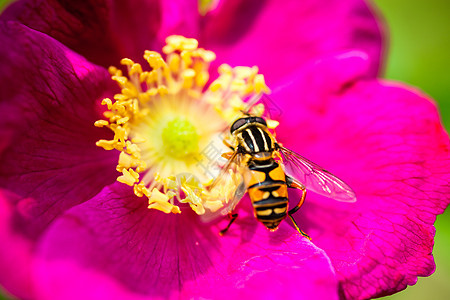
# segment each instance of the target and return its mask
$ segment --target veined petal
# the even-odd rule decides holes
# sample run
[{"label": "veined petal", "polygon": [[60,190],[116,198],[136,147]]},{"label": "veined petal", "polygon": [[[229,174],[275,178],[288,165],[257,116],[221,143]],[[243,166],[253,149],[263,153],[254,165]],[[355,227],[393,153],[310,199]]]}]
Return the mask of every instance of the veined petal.
[{"label": "veined petal", "polygon": [[[448,169],[450,164],[450,148],[448,136],[442,127],[435,105],[422,93],[400,84],[384,81],[367,80],[356,83],[352,80],[335,79],[342,82],[341,89],[330,88],[325,85],[306,84],[305,78],[320,78],[321,72],[315,73],[312,68],[297,77],[298,81],[275,92],[272,98],[282,112],[278,137],[283,145],[296,151],[317,163],[344,180],[354,189],[358,200],[353,204],[338,203],[310,193],[297,219],[307,233],[311,235],[313,242],[330,256],[339,278],[344,297],[351,299],[364,299],[393,293],[415,283],[418,276],[428,276],[435,270],[432,254],[435,218],[448,206],[450,193]],[[328,67],[319,64],[317,70],[331,69],[348,64],[354,57],[323,61]],[[295,104],[299,108],[299,112],[288,109]]]},{"label": "veined petal", "polygon": [[1,147],[0,186],[16,194],[27,201],[10,202],[17,208],[17,219],[15,225],[29,237],[35,239],[50,222],[63,211],[92,197],[105,185],[115,180],[115,174],[98,170],[114,168],[117,155],[110,153],[106,154],[95,146],[95,141],[110,133],[106,130],[91,126],[100,117],[99,108],[101,99],[105,96],[105,89],[113,89],[107,71],[88,62],[51,38],[15,22],[1,23],[0,25],[0,39],[2,45],[9,45],[0,49],[0,109],[1,113],[0,124]]},{"label": "veined petal", "polygon": [[25,0],[14,3],[8,7],[2,15],[0,19],[18,21],[31,28],[44,33],[52,37],[89,60],[106,67],[117,63],[123,56],[138,60],[145,49],[160,49],[166,37],[171,34],[182,34],[195,35],[197,31],[198,17],[197,0],[182,1],[172,0],[168,1],[150,0],[128,1],[97,0],[81,1],[34,0]]},{"label": "veined petal", "polygon": [[304,1],[288,0],[281,3],[277,1],[250,1],[232,0],[230,1],[219,1],[217,8],[205,16],[201,42],[210,49],[216,52],[218,59],[216,63],[226,62],[232,65],[252,64],[257,65],[265,76],[269,85],[273,86],[274,80],[292,72],[300,67],[309,60],[341,50],[356,49],[364,51],[369,54],[370,64],[367,74],[371,76],[377,75],[381,67],[382,51],[382,30],[374,12],[365,1],[357,0],[335,1],[316,0]]},{"label": "veined petal", "polygon": [[[286,222],[277,233],[269,233],[261,226],[256,226],[253,217],[243,211],[232,232],[224,237],[218,235],[219,227],[202,224],[193,212],[186,208],[180,215],[167,215],[154,211],[150,211],[123,185],[116,183],[105,189],[92,199],[70,210],[52,225],[38,248],[37,266],[35,272],[38,294],[49,299],[75,299],[79,296],[88,299],[118,299],[114,291],[119,291],[121,296],[133,299],[138,297],[145,298],[213,298],[217,299],[250,297],[281,297],[291,299],[310,299],[315,296],[337,300],[337,288],[334,273],[324,252],[299,235]],[[93,291],[93,295],[82,291]]]}]

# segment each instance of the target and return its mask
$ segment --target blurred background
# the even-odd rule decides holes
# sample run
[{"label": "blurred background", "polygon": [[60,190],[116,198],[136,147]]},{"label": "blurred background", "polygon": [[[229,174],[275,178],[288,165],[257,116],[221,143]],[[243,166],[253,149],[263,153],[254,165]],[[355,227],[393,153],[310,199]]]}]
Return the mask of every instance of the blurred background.
[{"label": "blurred background", "polygon": [[[443,122],[447,130],[450,131],[450,0],[372,0],[386,20],[390,36],[385,75],[389,79],[398,80],[418,87],[435,99],[439,106]],[[385,300],[414,300],[422,299],[445,300],[450,299],[450,212],[448,208],[445,213],[437,218],[436,227],[435,247],[433,252],[436,264],[436,271],[432,276],[425,278],[419,278],[418,283],[397,294],[383,298]]]},{"label": "blurred background", "polygon": [[[388,58],[385,68],[385,77],[389,79],[398,80],[420,88],[436,100],[439,106],[444,124],[449,131],[450,127],[450,0],[372,0],[379,11],[384,17],[388,26],[389,33]],[[403,291],[392,296],[384,297],[385,300],[409,300],[422,299],[445,300],[450,299],[450,212],[448,209],[444,214],[438,217],[436,224],[436,233],[434,253],[435,261],[437,266],[436,271],[432,276],[419,279],[417,284]],[[0,0],[0,10],[10,1]],[[0,294],[0,300],[8,299]]]}]

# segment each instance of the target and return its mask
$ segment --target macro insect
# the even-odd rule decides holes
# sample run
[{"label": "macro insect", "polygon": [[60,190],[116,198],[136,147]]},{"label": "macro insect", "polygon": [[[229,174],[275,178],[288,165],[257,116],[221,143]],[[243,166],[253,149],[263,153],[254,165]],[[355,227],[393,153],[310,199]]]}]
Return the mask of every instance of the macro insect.
[{"label": "macro insect", "polygon": [[[232,151],[223,155],[228,161],[217,178],[212,184],[212,188],[222,180],[226,180],[227,174],[231,173],[238,177],[238,182],[235,186],[235,190],[231,192],[231,198],[223,209],[230,217],[229,224],[219,233],[223,235],[239,215],[234,212],[235,207],[247,191],[252,202],[255,218],[271,231],[275,231],[284,219],[289,216],[298,232],[302,235],[310,239],[308,235],[301,230],[292,216],[301,207],[305,200],[307,189],[327,197],[344,202],[356,202],[355,194],[349,186],[341,180],[321,167],[278,143],[268,128],[266,120],[262,117],[247,115],[238,119],[230,126],[231,142],[227,145]],[[301,193],[300,201],[289,211],[288,188],[299,189]]]}]

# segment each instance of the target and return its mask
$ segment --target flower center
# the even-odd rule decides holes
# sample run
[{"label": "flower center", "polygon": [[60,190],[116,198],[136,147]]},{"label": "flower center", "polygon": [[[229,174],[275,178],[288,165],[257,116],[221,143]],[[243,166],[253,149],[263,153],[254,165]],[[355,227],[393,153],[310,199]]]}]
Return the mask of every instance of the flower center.
[{"label": "flower center", "polygon": [[182,159],[195,154],[198,150],[199,136],[195,127],[191,122],[185,119],[176,118],[171,121],[167,123],[166,127],[163,129],[162,136],[163,143],[166,149],[168,154],[174,158],[178,159]]},{"label": "flower center", "polygon": [[[121,151],[116,169],[121,174],[116,180],[132,187],[135,194],[140,197],[147,196],[150,209],[155,209],[168,213],[181,213],[178,203],[187,203],[198,215],[216,211],[231,201],[233,196],[232,191],[239,186],[235,179],[215,185],[214,190],[209,187],[227,162],[221,155],[232,150],[225,146],[224,139],[229,139],[227,127],[247,109],[246,101],[260,97],[262,93],[269,91],[257,67],[233,67],[223,64],[218,69],[219,77],[208,85],[210,64],[215,58],[215,53],[198,47],[198,41],[180,36],[169,36],[166,40],[167,45],[163,47],[165,58],[159,53],[152,51],[145,51],[144,56],[150,70],[146,70],[139,64],[127,58],[122,59],[121,64],[128,70],[126,76],[120,68],[110,67],[109,72],[122,90],[112,99],[106,98],[102,102],[107,108],[103,116],[107,119],[95,121],[95,126],[109,128],[114,134],[113,140],[98,140],[96,145],[105,149]],[[262,115],[265,106],[257,104],[251,112],[255,115]]]}]

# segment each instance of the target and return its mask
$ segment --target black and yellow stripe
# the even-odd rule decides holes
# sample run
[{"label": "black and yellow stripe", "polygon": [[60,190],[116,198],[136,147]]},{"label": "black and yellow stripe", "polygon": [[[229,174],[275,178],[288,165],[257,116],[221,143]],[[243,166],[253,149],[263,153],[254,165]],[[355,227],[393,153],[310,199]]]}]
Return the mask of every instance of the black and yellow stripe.
[{"label": "black and yellow stripe", "polygon": [[274,160],[273,155],[276,143],[275,139],[269,131],[265,120],[259,117],[245,117],[237,120],[231,127],[230,132],[236,136],[238,144],[238,151],[244,154],[249,154],[251,158],[247,162],[250,174],[247,180],[248,187],[247,191],[254,207],[254,213],[256,218],[265,225],[265,227],[272,231],[276,230],[281,222],[286,218],[288,210],[288,198],[286,176],[281,166]]},{"label": "black and yellow stripe", "polygon": [[281,222],[287,215],[288,203],[287,186],[284,172],[280,165],[273,159],[270,158],[263,162],[252,160],[248,163],[250,172],[252,175],[251,179],[249,183],[248,192],[253,205],[255,217],[261,222],[270,230],[276,230]]},{"label": "black and yellow stripe", "polygon": [[270,152],[274,151],[275,147],[275,143],[273,138],[269,132],[266,129],[259,126],[254,125],[252,126],[248,126],[237,133],[237,137],[244,149],[246,153],[252,154],[262,152]]}]

